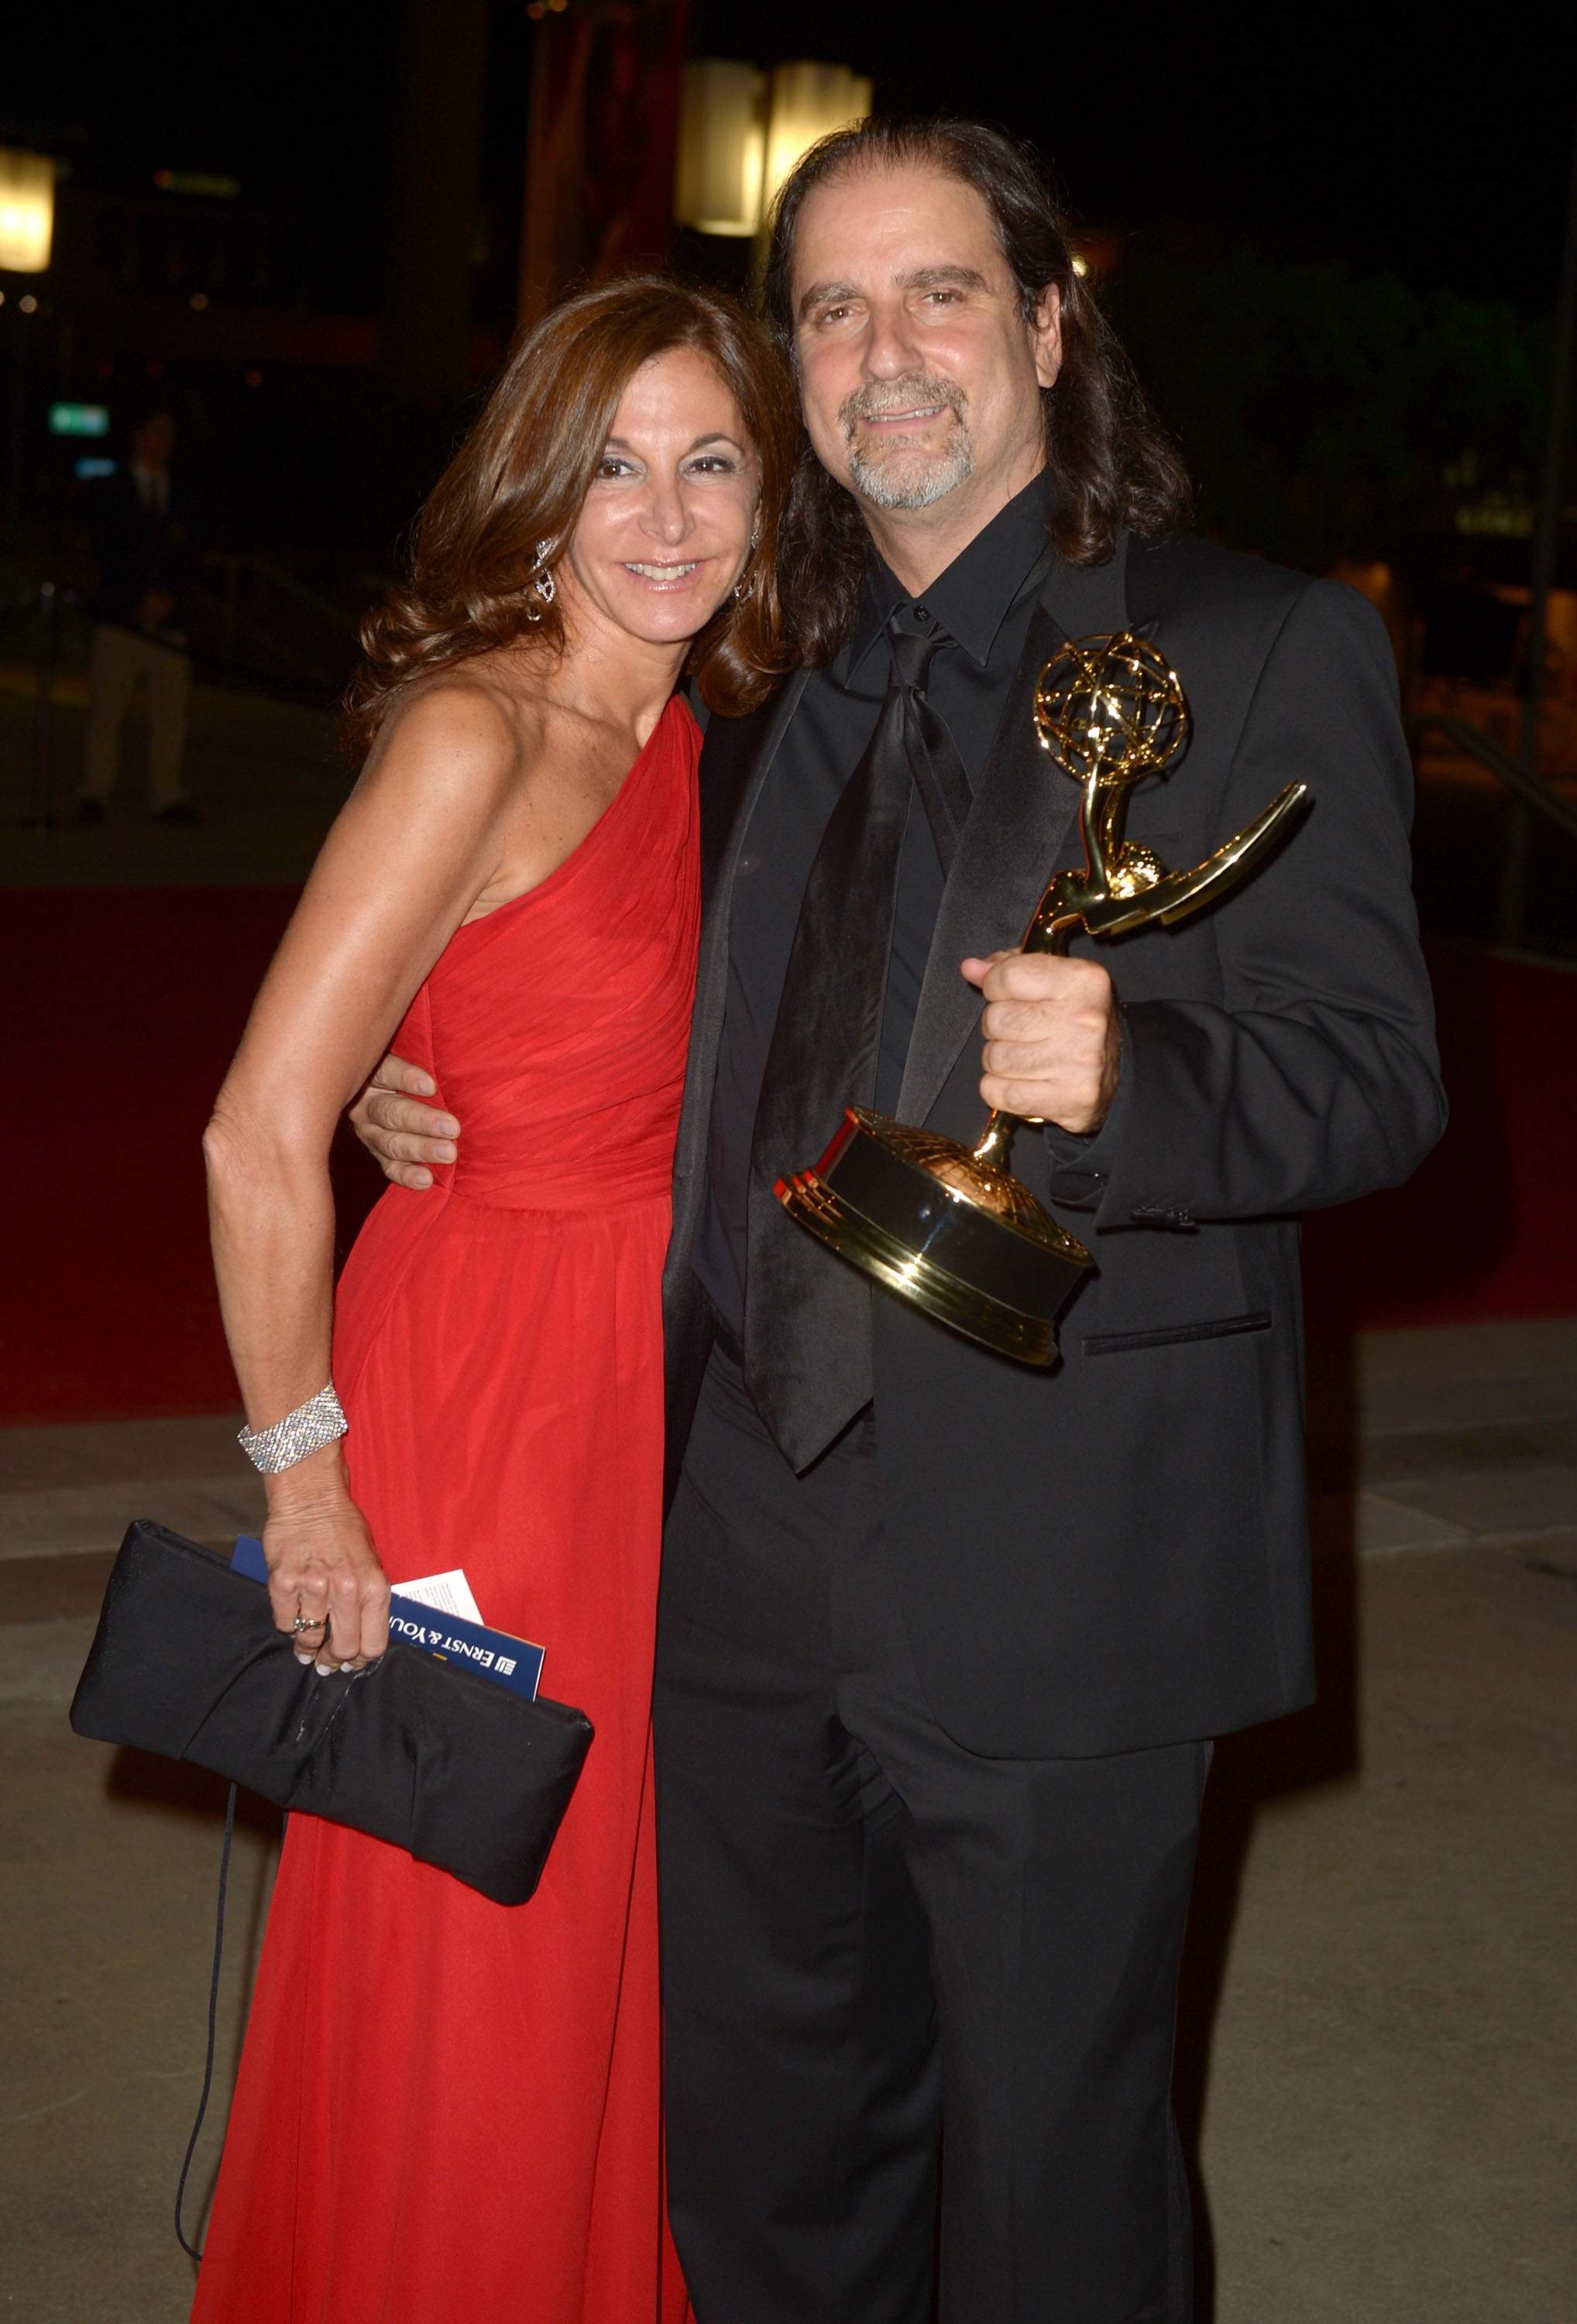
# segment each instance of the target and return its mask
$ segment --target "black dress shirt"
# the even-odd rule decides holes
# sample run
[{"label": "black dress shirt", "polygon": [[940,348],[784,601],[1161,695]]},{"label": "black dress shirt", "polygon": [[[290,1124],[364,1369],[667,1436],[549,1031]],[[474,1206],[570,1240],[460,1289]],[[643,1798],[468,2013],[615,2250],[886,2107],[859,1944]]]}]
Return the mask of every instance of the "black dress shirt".
[{"label": "black dress shirt", "polygon": [[[948,636],[931,666],[927,696],[954,735],[972,787],[985,770],[1008,688],[1025,644],[1048,540],[1048,486],[1040,475],[1010,502],[916,601],[883,563],[873,558],[853,632],[837,654],[807,682],[752,816],[734,887],[725,1011],[710,1122],[706,1198],[698,1224],[693,1265],[719,1316],[733,1335],[742,1334],[747,1195],[753,1129],[785,976],[807,883],[834,807],[872,738],[887,689],[890,666],[882,634],[888,622]],[[874,1102],[885,1112],[896,1103],[943,890],[943,872],[918,793],[911,802],[900,868]]]}]

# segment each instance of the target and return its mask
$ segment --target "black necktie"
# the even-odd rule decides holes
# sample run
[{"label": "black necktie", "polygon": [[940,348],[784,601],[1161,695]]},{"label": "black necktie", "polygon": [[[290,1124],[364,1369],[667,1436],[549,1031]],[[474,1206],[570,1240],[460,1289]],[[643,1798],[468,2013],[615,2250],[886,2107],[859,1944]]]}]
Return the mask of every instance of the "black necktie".
[{"label": "black necktie", "polygon": [[904,717],[903,740],[914,782],[922,800],[945,875],[950,870],[958,837],[969,811],[972,794],[966,772],[950,729],[927,699],[929,667],[937,649],[951,641],[944,632],[924,636],[890,629],[889,637]]},{"label": "black necktie", "polygon": [[872,740],[834,809],[808,880],[787,970],[755,1125],[749,1198],[743,1369],[747,1387],[776,1443],[796,1471],[804,1470],[871,1398],[870,1291],[866,1282],[788,1218],[771,1190],[775,1180],[815,1163],[836,1132],[847,1103],[870,1103],[873,1096],[901,851],[913,792],[919,789],[945,870],[968,807],[969,784],[953,737],[924,696],[932,659],[950,641],[943,632],[924,637],[888,630],[893,668]]}]

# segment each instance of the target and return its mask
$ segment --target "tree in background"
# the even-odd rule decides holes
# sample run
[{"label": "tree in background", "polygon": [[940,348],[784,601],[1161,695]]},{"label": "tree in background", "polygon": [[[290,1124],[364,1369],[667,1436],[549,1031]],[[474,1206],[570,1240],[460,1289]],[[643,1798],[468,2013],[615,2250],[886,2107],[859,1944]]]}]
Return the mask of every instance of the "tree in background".
[{"label": "tree in background", "polygon": [[1414,290],[1393,275],[1357,276],[1334,264],[1277,267],[1246,255],[1215,264],[1166,263],[1131,254],[1110,294],[1111,311],[1161,418],[1177,438],[1196,478],[1202,528],[1224,542],[1322,572],[1341,558],[1394,558],[1409,536],[1451,530],[1462,503],[1503,497],[1511,508],[1526,501],[1539,439],[1548,365],[1548,329],[1500,303]]}]

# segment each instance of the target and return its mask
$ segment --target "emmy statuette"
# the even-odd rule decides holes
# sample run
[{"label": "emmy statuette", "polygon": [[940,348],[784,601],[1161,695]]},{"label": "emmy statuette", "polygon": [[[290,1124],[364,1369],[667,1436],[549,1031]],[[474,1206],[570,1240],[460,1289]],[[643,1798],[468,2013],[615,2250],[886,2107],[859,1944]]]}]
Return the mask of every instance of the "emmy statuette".
[{"label": "emmy statuette", "polygon": [[[1093,1260],[1084,1246],[1063,1230],[1007,1167],[1019,1117],[993,1111],[973,1148],[853,1105],[817,1166],[776,1182],[775,1192],[791,1216],[834,1251],[921,1311],[1000,1353],[1043,1368],[1056,1359],[1056,1317]],[[1058,872],[1047,890],[1021,943],[1023,951],[1065,954],[1076,928],[1104,940],[1157,921],[1171,924],[1219,896],[1257,865],[1306,794],[1305,784],[1288,783],[1251,823],[1193,869],[1169,874],[1153,852],[1123,837],[1130,790],[1145,776],[1162,773],[1184,747],[1190,718],[1179,678],[1150,643],[1130,632],[1069,641],[1045,666],[1036,689],[1033,712],[1038,741],[1063,774],[1080,783],[1084,870]]]}]

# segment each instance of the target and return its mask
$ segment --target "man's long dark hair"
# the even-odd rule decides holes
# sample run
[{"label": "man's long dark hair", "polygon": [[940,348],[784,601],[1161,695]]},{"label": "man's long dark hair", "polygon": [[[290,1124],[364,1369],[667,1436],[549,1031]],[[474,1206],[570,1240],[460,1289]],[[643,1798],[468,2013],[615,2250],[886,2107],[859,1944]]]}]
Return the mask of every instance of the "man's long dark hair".
[{"label": "man's long dark hair", "polygon": [[[791,278],[796,226],[804,202],[816,186],[868,169],[927,169],[973,187],[988,206],[1028,323],[1050,285],[1060,294],[1063,358],[1058,378],[1043,396],[1056,545],[1073,565],[1099,565],[1111,556],[1120,523],[1148,538],[1174,532],[1188,525],[1193,500],[1185,470],[1155,423],[1124,352],[1074,264],[1073,247],[1044,167],[1032,147],[996,129],[962,120],[875,117],[812,145],[785,182],[775,207],[764,283],[765,318],[791,362],[796,344]],[[826,473],[807,443],[802,448],[781,536],[785,606],[801,653],[813,664],[828,659],[848,631],[870,552],[870,539],[854,497]]]}]

